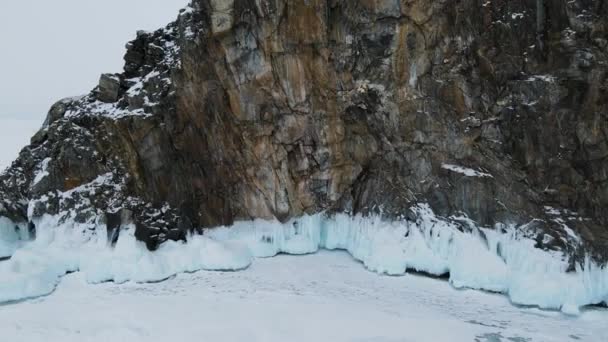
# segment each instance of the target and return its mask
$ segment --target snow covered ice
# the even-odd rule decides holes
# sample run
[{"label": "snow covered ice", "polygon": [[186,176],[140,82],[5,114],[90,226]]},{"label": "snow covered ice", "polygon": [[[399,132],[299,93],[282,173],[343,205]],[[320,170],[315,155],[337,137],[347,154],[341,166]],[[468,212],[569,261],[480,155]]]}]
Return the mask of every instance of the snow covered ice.
[{"label": "snow covered ice", "polygon": [[[109,246],[105,226],[58,222],[55,217],[45,216],[36,221],[38,232],[35,240],[29,241],[4,218],[2,227],[3,241],[12,258],[0,263],[0,301],[9,303],[0,306],[0,331],[11,341],[105,341],[109,340],[140,341],[194,340],[231,341],[561,341],[603,341],[608,339],[608,310],[599,308],[579,310],[580,306],[606,300],[606,271],[589,262],[574,273],[565,273],[566,262],[558,256],[534,249],[531,241],[517,236],[516,231],[499,232],[482,230],[463,233],[451,223],[434,216],[428,207],[420,206],[418,222],[386,222],[377,217],[339,215],[328,217],[322,214],[304,217],[284,223],[257,220],[209,230],[202,236],[189,236],[188,243],[168,242],[152,253],[134,237],[134,226],[124,226],[114,247]],[[409,269],[437,275],[448,274],[451,285],[444,281],[406,274]],[[575,318],[558,312],[514,306],[511,302],[561,310],[579,316]],[[481,289],[505,293],[511,297],[471,290],[456,291],[453,287],[464,289]],[[406,276],[400,277],[379,276],[374,273]],[[353,258],[360,261],[370,272],[366,272]],[[192,272],[210,269],[217,272]],[[330,252],[321,249],[349,251]]]},{"label": "snow covered ice", "polygon": [[557,312],[512,306],[505,296],[470,290],[455,291],[447,282],[416,275],[397,277],[382,276],[366,271],[345,252],[321,251],[315,254],[302,256],[282,256],[258,259],[248,269],[238,272],[202,272],[181,274],[159,283],[88,284],[83,272],[67,275],[52,295],[10,305],[0,306],[0,329],[4,341],[17,342],[48,341],[74,342],[139,341],[154,342],[158,341],[295,342],[327,341],[340,342],[397,342],[512,341],[547,342],[580,341],[599,342],[608,340],[606,325],[608,313],[605,309],[586,310],[576,319]]},{"label": "snow covered ice", "polygon": [[326,219],[319,215],[294,220],[283,225],[258,220],[250,223],[239,223],[233,227],[210,230],[207,235],[222,241],[238,241],[248,245],[257,257],[273,256],[279,253],[295,254],[314,253],[320,248],[346,250],[370,270],[379,273],[391,275],[402,275],[409,269],[439,276],[449,274],[450,283],[455,287],[485,290],[507,294],[513,303],[563,311],[574,314],[584,305],[601,303],[608,300],[608,270],[595,265],[589,261],[579,266],[576,273],[567,273],[568,261],[559,253],[551,253],[534,248],[534,241],[519,235],[515,228],[503,233],[488,229],[473,229],[471,233],[462,233],[454,224],[436,217],[428,207],[423,205],[418,208],[421,219],[417,222],[386,222],[376,217],[349,216],[342,214]]},{"label": "snow covered ice", "polygon": [[524,237],[515,229],[494,230],[477,228],[465,218],[460,219],[470,225],[471,231],[466,233],[459,230],[455,223],[436,217],[425,204],[417,208],[419,218],[417,222],[402,221],[388,222],[376,217],[351,216],[340,214],[331,217],[321,214],[294,219],[286,223],[258,220],[207,230],[203,236],[190,236],[187,243],[167,241],[155,252],[148,251],[142,242],[136,241],[133,226],[121,227],[120,236],[115,246],[109,246],[105,225],[78,224],[73,222],[61,223],[54,217],[46,216],[36,220],[37,234],[35,241],[24,243],[6,222],[2,226],[2,251],[13,258],[0,264],[0,302],[15,301],[50,294],[66,273],[80,271],[88,282],[94,284],[109,281],[120,283],[131,281],[140,283],[161,281],[180,273],[207,270],[237,271],[249,267],[255,257],[261,258],[274,256],[280,253],[297,255],[315,253],[320,249],[345,250],[372,272],[390,275],[402,275],[411,270],[439,276],[449,274],[449,281],[454,287],[484,290],[507,294],[513,303],[563,311],[569,314],[577,314],[581,307],[592,304],[599,304],[608,300],[608,270],[588,261],[583,265],[578,265],[576,272],[567,272],[568,262],[561,253],[544,251],[534,248],[534,241]]},{"label": "snow covered ice", "polygon": [[[201,336],[221,341],[325,341],[403,341],[454,341],[454,335],[465,340],[493,341],[502,338],[521,341],[606,340],[608,313],[605,309],[586,309],[586,305],[606,302],[608,293],[608,271],[588,260],[574,272],[567,273],[568,261],[560,254],[535,249],[533,241],[521,235],[520,230],[506,228],[493,230],[478,228],[465,218],[456,218],[471,229],[459,229],[455,222],[436,217],[426,204],[417,208],[418,220],[390,222],[374,217],[317,214],[285,222],[258,220],[207,230],[204,235],[188,236],[188,242],[166,242],[155,252],[148,251],[143,243],[136,240],[134,226],[122,226],[115,246],[109,243],[105,225],[62,222],[52,215],[35,219],[37,237],[29,242],[25,229],[15,226],[7,219],[0,220],[0,252],[12,258],[0,263],[0,304],[0,329],[15,341],[33,341],[48,335],[62,341],[79,340],[86,335],[93,342],[119,337],[130,340],[162,340],[178,332],[161,330],[165,317],[180,317],[180,332],[186,340]],[[449,276],[449,282],[409,275],[407,271],[418,271],[433,275]],[[344,250],[374,273],[401,277],[382,277],[366,271],[342,252],[333,253],[321,250]],[[485,290],[504,294],[509,297],[477,291],[458,291],[453,288]],[[59,305],[68,317],[59,318],[51,314]],[[86,310],[88,319],[73,317]],[[116,311],[130,312],[132,316],[114,315]],[[563,311],[542,311],[527,306]],[[61,328],[65,323],[74,328],[67,331]],[[438,324],[444,328],[432,329]]]},{"label": "snow covered ice", "polygon": [[458,173],[468,177],[483,177],[494,178],[491,174],[484,172],[456,165],[450,164],[443,164],[442,167],[443,169]]}]

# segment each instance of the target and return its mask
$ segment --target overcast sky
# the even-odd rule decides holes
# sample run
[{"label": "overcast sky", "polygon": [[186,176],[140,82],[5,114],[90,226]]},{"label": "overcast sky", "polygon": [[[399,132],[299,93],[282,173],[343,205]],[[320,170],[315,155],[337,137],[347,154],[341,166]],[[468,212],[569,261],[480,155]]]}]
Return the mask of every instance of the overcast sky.
[{"label": "overcast sky", "polygon": [[125,43],[135,37],[135,32],[140,29],[151,30],[162,27],[177,17],[178,10],[187,4],[189,0],[109,0],[97,1],[75,0],[0,0],[0,119],[26,118],[43,120],[51,104],[62,98],[86,93],[94,87],[102,72],[118,72],[122,70]]}]

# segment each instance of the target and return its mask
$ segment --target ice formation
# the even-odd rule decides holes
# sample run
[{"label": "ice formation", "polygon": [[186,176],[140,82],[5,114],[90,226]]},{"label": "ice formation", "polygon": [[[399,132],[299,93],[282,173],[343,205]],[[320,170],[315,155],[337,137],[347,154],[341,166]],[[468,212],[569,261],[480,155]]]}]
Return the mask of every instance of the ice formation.
[{"label": "ice formation", "polygon": [[148,251],[143,243],[136,240],[134,234],[135,228],[131,226],[122,227],[121,237],[114,246],[109,246],[105,226],[71,223],[60,223],[53,217],[45,216],[35,222],[38,228],[36,239],[16,250],[11,259],[0,264],[0,302],[12,301],[44,295],[51,293],[63,275],[70,272],[80,271],[84,273],[88,282],[95,283],[110,281],[121,283],[129,281],[142,282],[151,282],[164,280],[178,273],[206,270],[239,270],[248,267],[253,259],[247,247],[235,242],[218,242],[204,236],[192,236],[187,243],[170,241],[162,245],[160,249],[154,252]]},{"label": "ice formation", "polygon": [[8,219],[0,216],[0,259],[10,257],[25,241],[29,239],[28,232],[26,227],[22,225],[16,225]]},{"label": "ice formation", "polygon": [[[567,272],[568,260],[561,253],[544,251],[534,247],[534,241],[523,236],[520,229],[492,229],[478,228],[464,218],[455,218],[451,221],[436,217],[427,205],[419,205],[417,222],[404,221],[388,222],[376,217],[351,216],[344,214],[306,216],[286,222],[258,220],[237,223],[232,226],[206,230],[203,236],[190,236],[187,242],[166,242],[155,252],[148,251],[143,243],[135,240],[133,226],[122,227],[119,240],[114,247],[109,245],[105,225],[60,224],[54,217],[46,216],[36,221],[37,239],[17,247],[18,238],[11,234],[7,220],[1,221],[3,239],[16,250],[10,260],[0,263],[0,302],[24,299],[51,293],[64,273],[82,271],[90,283],[112,281],[121,283],[129,281],[142,282],[160,281],[178,273],[202,270],[240,270],[249,266],[254,257],[271,257],[281,253],[292,254],[316,253],[320,248],[346,250],[371,271],[391,275],[403,275],[410,269],[434,275],[449,275],[449,281],[454,287],[485,290],[507,294],[513,303],[563,311],[575,315],[582,306],[608,301],[608,269],[600,267],[589,260],[577,267],[576,272]],[[467,229],[458,229],[457,220],[463,222]]]}]

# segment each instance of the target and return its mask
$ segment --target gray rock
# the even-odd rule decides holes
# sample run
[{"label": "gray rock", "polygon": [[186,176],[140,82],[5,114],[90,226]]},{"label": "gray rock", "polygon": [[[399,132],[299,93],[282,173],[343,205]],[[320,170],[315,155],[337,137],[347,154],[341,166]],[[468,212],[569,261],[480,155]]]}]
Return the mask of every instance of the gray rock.
[{"label": "gray rock", "polygon": [[112,103],[117,101],[119,96],[120,86],[120,79],[118,76],[110,74],[102,74],[100,78],[98,87],[97,96],[98,100],[103,102]]}]

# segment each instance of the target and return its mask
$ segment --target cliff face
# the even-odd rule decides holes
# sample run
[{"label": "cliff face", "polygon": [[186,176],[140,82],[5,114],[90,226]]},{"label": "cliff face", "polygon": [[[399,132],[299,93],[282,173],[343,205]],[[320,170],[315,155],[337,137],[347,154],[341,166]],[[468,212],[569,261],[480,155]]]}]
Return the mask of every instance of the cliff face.
[{"label": "cliff face", "polygon": [[196,0],[164,29],[150,33],[140,32],[128,46],[123,74],[101,76],[99,87],[83,97],[62,100],[52,107],[43,128],[0,179],[0,214],[21,225],[47,213],[82,222],[105,222],[112,237],[123,223],[135,221],[138,237],[152,249],[168,239],[181,239],[192,229],[229,224],[237,219],[276,218],[281,220],[317,212],[381,213],[390,219],[417,219],[409,207],[427,202],[437,214],[447,218],[465,215],[484,227],[513,223],[538,238],[538,248],[561,249],[576,259],[589,252],[602,261],[608,259],[608,84],[608,2],[581,0],[460,0],[456,1],[400,0]]}]

